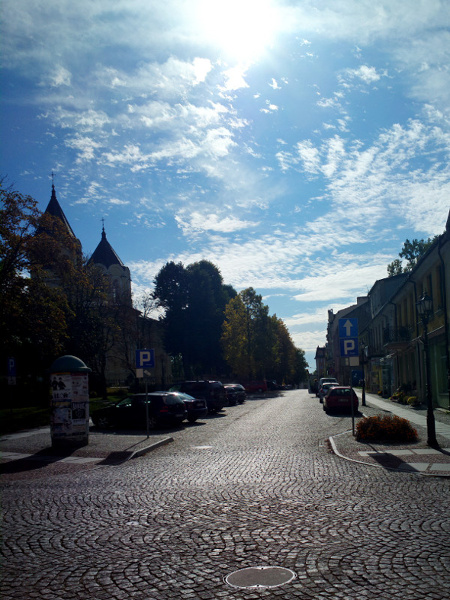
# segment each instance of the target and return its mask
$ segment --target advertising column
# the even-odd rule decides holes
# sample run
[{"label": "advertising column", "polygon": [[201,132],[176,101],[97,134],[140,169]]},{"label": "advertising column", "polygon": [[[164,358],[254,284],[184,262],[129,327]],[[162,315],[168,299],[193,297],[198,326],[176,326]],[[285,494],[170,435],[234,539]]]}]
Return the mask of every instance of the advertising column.
[{"label": "advertising column", "polygon": [[55,361],[51,368],[50,382],[52,391],[51,408],[51,430],[52,446],[80,446],[89,444],[89,394],[88,373],[90,369],[79,359],[73,356],[63,356]]}]

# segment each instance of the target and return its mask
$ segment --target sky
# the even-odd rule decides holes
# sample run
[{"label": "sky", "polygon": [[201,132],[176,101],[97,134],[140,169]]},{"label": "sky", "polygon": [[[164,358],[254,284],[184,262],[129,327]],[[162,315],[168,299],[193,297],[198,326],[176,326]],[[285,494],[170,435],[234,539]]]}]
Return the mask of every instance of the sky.
[{"label": "sky", "polygon": [[325,345],[328,310],[338,311],[367,294],[377,279],[387,277],[387,265],[398,257],[404,241],[443,233],[450,206],[450,2],[446,0],[81,0],[3,0],[1,7],[1,143],[0,173],[16,191],[33,196],[44,211],[51,197],[52,171],[57,197],[86,254],[92,254],[100,241],[103,221],[108,241],[131,272],[135,303],[151,291],[156,273],[170,260],[188,265],[206,258],[220,269],[224,282],[239,291],[252,286],[269,307],[269,313],[283,319],[296,346],[303,349],[312,369],[316,347]]}]

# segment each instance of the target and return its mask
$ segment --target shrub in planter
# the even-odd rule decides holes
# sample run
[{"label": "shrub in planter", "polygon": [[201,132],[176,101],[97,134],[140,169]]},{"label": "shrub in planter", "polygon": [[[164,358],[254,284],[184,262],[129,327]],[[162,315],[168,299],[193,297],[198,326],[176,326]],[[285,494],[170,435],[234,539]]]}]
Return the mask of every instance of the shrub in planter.
[{"label": "shrub in planter", "polygon": [[407,404],[411,406],[416,406],[420,405],[420,403],[417,397],[418,396],[409,396],[407,400]]},{"label": "shrub in planter", "polygon": [[357,441],[372,442],[413,442],[417,441],[418,437],[416,429],[412,426],[408,420],[396,416],[388,415],[383,416],[375,416],[361,419],[356,426],[356,437]]}]

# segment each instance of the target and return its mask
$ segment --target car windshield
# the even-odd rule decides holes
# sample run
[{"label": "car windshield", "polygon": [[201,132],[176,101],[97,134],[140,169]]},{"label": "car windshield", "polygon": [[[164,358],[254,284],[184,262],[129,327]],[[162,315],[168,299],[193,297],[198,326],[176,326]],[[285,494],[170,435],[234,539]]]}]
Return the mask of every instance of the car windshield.
[{"label": "car windshield", "polygon": [[171,393],[168,394],[164,396],[163,395],[163,400],[166,405],[170,405],[179,404],[183,403],[183,401],[179,394]]},{"label": "car windshield", "polygon": [[192,396],[186,393],[178,392],[177,395],[179,397],[183,400],[194,400],[196,399]]},{"label": "car windshield", "polygon": [[132,405],[132,399],[130,398],[126,398],[116,403],[116,405],[117,407],[130,406]]}]

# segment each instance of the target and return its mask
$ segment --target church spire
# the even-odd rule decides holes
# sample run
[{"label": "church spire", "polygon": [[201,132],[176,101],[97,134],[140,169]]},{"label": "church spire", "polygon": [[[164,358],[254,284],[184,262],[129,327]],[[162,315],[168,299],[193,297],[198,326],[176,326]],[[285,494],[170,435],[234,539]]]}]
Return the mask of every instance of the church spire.
[{"label": "church spire", "polygon": [[54,183],[54,175],[52,171],[52,189],[51,198],[47,207],[44,214],[49,214],[54,217],[60,219],[66,228],[70,236],[76,239],[76,237],[70,225],[68,220],[57,199],[56,194]]}]

